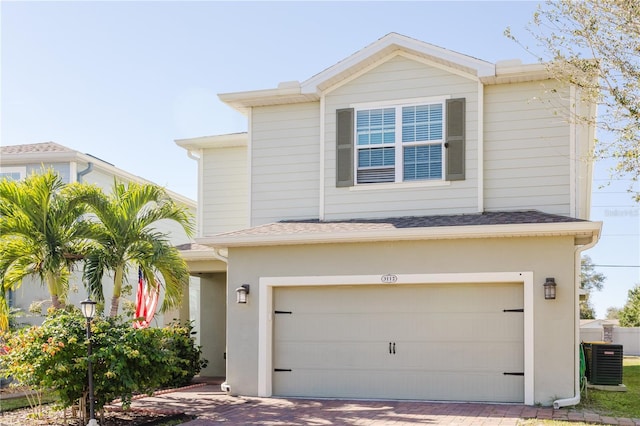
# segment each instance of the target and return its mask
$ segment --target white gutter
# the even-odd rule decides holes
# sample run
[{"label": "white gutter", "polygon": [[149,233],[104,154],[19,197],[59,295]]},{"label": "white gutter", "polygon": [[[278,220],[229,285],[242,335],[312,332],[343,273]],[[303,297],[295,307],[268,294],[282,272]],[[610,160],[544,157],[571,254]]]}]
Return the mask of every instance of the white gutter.
[{"label": "white gutter", "polygon": [[197,162],[197,201],[196,199],[197,207],[196,213],[197,233],[198,237],[202,236],[203,212],[203,151],[202,149],[187,149],[187,157]]},{"label": "white gutter", "polygon": [[576,247],[574,258],[575,272],[574,270],[575,281],[574,288],[576,296],[574,298],[575,311],[574,318],[574,367],[574,396],[569,398],[560,399],[553,401],[553,408],[558,409],[562,407],[578,405],[581,399],[580,372],[580,323],[579,292],[576,290],[580,287],[581,264],[581,253],[595,246],[599,239],[599,234],[596,234],[590,243]]},{"label": "white gutter", "polygon": [[320,221],[324,220],[325,216],[325,148],[324,144],[325,138],[325,96],[323,93],[320,97],[320,122],[319,153],[320,164],[319,175],[319,216]]},{"label": "white gutter", "polygon": [[484,212],[484,84],[479,80],[477,84],[478,88],[478,99],[477,128],[478,126],[477,135],[477,194],[478,212],[480,213]]}]

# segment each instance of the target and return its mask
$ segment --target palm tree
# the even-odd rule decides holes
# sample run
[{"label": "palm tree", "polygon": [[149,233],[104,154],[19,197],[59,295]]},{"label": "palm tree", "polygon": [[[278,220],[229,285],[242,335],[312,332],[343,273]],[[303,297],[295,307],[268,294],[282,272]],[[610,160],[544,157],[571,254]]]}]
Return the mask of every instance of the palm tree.
[{"label": "palm tree", "polygon": [[87,223],[81,219],[86,210],[83,200],[88,192],[96,191],[96,188],[81,184],[65,184],[57,173],[52,169],[43,170],[39,173],[33,173],[22,181],[0,180],[0,328],[5,329],[7,325],[8,306],[5,297],[6,290],[14,290],[20,287],[24,278],[35,275],[47,286],[53,308],[58,309],[64,306],[68,288],[70,271],[73,264],[82,258],[81,254],[86,244]]},{"label": "palm tree", "polygon": [[117,315],[124,281],[130,268],[140,269],[148,285],[156,285],[156,274],[160,275],[164,283],[165,293],[161,308],[162,312],[180,305],[183,287],[188,281],[189,274],[187,266],[177,250],[169,241],[167,233],[159,232],[156,227],[160,221],[168,220],[177,222],[189,237],[193,234],[192,216],[186,208],[178,205],[170,198],[164,189],[155,185],[131,183],[127,185],[114,181],[113,191],[109,196],[97,195],[90,203],[90,210],[96,217],[92,234],[92,247],[85,258],[85,280],[89,293],[100,301],[104,301],[102,286],[102,279],[105,273],[109,272],[113,274],[113,294],[109,316],[113,317]]}]

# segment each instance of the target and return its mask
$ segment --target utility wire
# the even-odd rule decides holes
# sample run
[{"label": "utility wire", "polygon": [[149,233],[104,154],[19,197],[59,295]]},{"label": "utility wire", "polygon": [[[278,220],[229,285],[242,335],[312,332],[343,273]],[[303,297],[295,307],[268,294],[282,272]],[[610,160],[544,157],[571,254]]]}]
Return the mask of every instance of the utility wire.
[{"label": "utility wire", "polygon": [[640,268],[640,265],[594,265],[592,266],[599,267],[603,267],[620,268]]}]

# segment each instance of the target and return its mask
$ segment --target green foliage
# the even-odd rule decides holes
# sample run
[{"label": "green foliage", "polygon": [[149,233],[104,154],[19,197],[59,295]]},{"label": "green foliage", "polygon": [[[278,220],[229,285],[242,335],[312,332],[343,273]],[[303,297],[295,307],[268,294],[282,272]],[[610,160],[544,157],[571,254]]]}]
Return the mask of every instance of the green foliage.
[{"label": "green foliage", "polygon": [[120,297],[126,292],[124,280],[130,268],[141,269],[146,282],[151,286],[160,285],[155,275],[162,277],[164,292],[161,312],[179,306],[182,301],[183,286],[187,285],[189,277],[187,265],[166,234],[156,229],[160,222],[171,221],[181,226],[187,236],[192,236],[194,227],[192,215],[187,208],[174,202],[164,189],[155,185],[131,183],[125,184],[115,181],[110,195],[98,194],[88,201],[89,210],[95,215],[94,227],[91,237],[91,248],[85,257],[84,276],[89,292],[94,299],[100,302],[104,300],[102,289],[102,277],[110,271],[113,275],[113,295],[109,315],[113,317],[118,315]]},{"label": "green foliage", "polygon": [[606,313],[606,319],[614,320],[619,319],[620,310],[622,309],[615,307],[608,307]]},{"label": "green foliage", "polygon": [[[126,408],[129,404],[134,393],[150,393],[159,388],[182,385],[189,382],[207,362],[200,359],[201,349],[195,346],[190,335],[192,326],[175,324],[163,329],[134,329],[131,324],[115,318],[95,318],[92,322],[92,359],[96,408],[100,409],[106,404],[117,398],[121,398]],[[19,383],[36,389],[56,392],[59,397],[58,402],[61,407],[69,407],[87,391],[87,356],[86,321],[80,313],[59,310],[51,314],[41,326],[20,330],[6,337],[7,354],[0,356],[0,376],[11,376]]]},{"label": "green foliage", "polygon": [[589,291],[596,290],[600,291],[603,287],[603,284],[606,278],[603,274],[596,271],[593,262],[589,256],[583,256],[581,259],[581,279],[580,284],[582,289]]},{"label": "green foliage", "polygon": [[619,316],[620,326],[625,327],[640,327],[640,283],[628,291],[628,298],[626,304],[619,312]]},{"label": "green foliage", "polygon": [[168,351],[172,351],[174,356],[174,367],[167,378],[168,382],[175,386],[180,386],[188,384],[193,376],[199,373],[208,364],[207,360],[201,359],[202,351],[200,347],[195,345],[195,341],[192,337],[193,333],[193,325],[191,322],[184,324],[175,322],[162,329],[162,346]]},{"label": "green foliage", "polygon": [[86,211],[85,199],[89,193],[97,191],[92,185],[65,184],[57,173],[52,169],[42,169],[39,174],[35,172],[22,181],[0,180],[0,329],[6,330],[7,326],[8,307],[5,298],[6,291],[19,288],[26,276],[37,276],[43,285],[47,286],[54,308],[58,309],[64,305],[69,285],[70,267],[81,258],[86,245],[87,223],[79,219]]},{"label": "green foliage", "polygon": [[583,300],[580,300],[579,306],[580,308],[580,319],[595,319],[595,310],[591,303],[590,302],[588,297]]},{"label": "green foliage", "polygon": [[[552,77],[576,87],[579,99],[594,106],[598,105],[597,121],[595,110],[577,112],[569,118],[573,121],[599,127],[602,133],[614,140],[600,141],[595,148],[595,158],[613,158],[616,164],[611,171],[614,176],[631,178],[629,190],[636,202],[640,202],[640,192],[635,184],[640,178],[640,63],[638,43],[640,39],[640,3],[636,0],[547,0],[534,15],[532,25],[528,30],[535,38],[543,52],[535,52],[529,47],[524,47],[548,65],[548,69]],[[516,38],[508,28],[504,33],[517,42]]]},{"label": "green foliage", "polygon": [[591,291],[596,290],[600,291],[603,287],[603,284],[606,278],[603,274],[596,271],[595,266],[589,256],[583,256],[581,260],[581,276],[580,287],[587,292],[585,299],[580,301],[580,319],[595,319],[595,310],[590,301],[590,295]]}]

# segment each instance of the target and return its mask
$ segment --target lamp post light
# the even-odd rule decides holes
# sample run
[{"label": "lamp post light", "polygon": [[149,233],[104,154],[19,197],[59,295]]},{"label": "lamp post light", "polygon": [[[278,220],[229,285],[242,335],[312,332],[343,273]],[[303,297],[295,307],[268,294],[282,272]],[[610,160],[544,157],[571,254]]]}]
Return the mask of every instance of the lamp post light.
[{"label": "lamp post light", "polygon": [[93,378],[91,357],[92,353],[91,331],[90,324],[95,314],[96,302],[90,299],[86,299],[80,303],[82,312],[86,320],[86,331],[88,343],[87,357],[88,361],[88,391],[90,420],[87,426],[98,426],[98,422],[95,418],[95,402],[93,384]]}]

